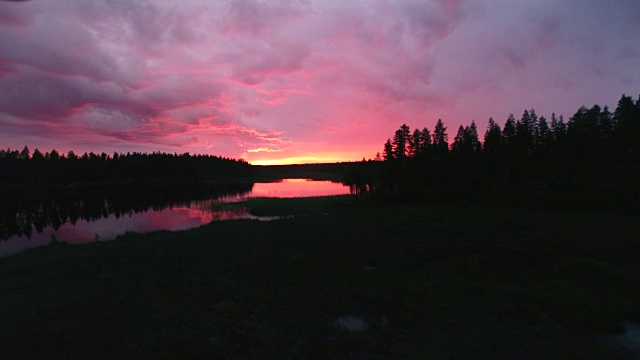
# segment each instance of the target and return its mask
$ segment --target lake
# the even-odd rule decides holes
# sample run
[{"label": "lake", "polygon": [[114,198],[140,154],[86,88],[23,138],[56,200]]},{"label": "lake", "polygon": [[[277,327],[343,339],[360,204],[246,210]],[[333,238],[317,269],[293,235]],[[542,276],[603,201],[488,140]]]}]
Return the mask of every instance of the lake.
[{"label": "lake", "polygon": [[275,217],[261,217],[252,215],[247,207],[222,210],[212,210],[215,204],[238,202],[254,197],[272,197],[287,198],[349,194],[349,187],[335,182],[300,179],[285,179],[277,182],[245,184],[226,184],[194,189],[187,187],[167,189],[150,188],[114,189],[81,193],[50,194],[46,197],[6,199],[0,205],[0,256],[15,253],[25,249],[44,245],[55,239],[74,244],[113,239],[127,232],[149,232],[159,230],[184,230],[201,226],[215,221],[245,219],[268,221],[279,219]]}]

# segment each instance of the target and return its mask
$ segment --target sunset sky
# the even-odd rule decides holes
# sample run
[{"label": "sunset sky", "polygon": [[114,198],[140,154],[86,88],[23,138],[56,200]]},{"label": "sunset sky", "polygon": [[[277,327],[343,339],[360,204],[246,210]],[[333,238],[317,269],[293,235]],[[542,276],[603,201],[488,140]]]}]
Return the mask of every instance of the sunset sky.
[{"label": "sunset sky", "polygon": [[568,118],[581,105],[601,104],[614,107],[623,92],[636,98],[640,92],[640,6],[637,0],[399,0],[395,1],[337,0],[226,1],[208,0],[54,0],[4,1],[0,2],[0,147],[84,152],[151,151],[203,153],[243,159],[255,164],[340,161],[372,158],[401,124],[432,129],[438,118],[442,118],[452,138],[458,126],[475,120],[482,134],[491,115],[502,125],[510,112],[519,117],[525,108],[535,108],[539,115],[563,114]]}]

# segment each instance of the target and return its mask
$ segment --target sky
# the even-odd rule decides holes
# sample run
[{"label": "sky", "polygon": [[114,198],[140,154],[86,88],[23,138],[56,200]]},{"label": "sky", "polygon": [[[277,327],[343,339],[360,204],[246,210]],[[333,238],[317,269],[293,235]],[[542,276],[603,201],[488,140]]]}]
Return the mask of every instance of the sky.
[{"label": "sky", "polygon": [[581,106],[608,105],[614,108],[623,92],[636,98],[640,92],[640,4],[635,0],[351,0],[235,0],[42,0],[16,1],[0,0],[0,148],[32,149],[84,152],[185,152],[242,158],[254,164],[270,164],[348,161],[373,158],[400,125],[432,129],[438,118],[443,120],[452,139],[458,127],[475,121],[482,134],[490,116],[502,125],[511,112],[519,117],[525,109],[534,108],[538,115],[550,116],[552,112],[569,117]]}]

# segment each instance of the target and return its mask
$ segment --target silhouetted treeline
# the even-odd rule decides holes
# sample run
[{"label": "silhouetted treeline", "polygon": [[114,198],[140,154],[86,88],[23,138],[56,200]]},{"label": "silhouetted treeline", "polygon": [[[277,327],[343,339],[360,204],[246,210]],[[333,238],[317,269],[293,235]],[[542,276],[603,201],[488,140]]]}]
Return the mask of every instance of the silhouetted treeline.
[{"label": "silhouetted treeline", "polygon": [[491,202],[521,204],[608,205],[637,204],[640,197],[640,99],[634,101],[631,97],[622,95],[614,112],[596,105],[590,108],[582,107],[567,121],[561,116],[552,115],[550,119],[537,115],[534,109],[526,110],[518,120],[510,114],[502,127],[491,117],[482,142],[474,121],[468,126],[460,126],[451,140],[441,119],[437,121],[433,132],[426,128],[412,130],[403,124],[385,144],[380,158],[386,164],[381,179],[379,194],[396,198],[436,201]]},{"label": "silhouetted treeline", "polygon": [[[164,187],[136,185],[107,188],[91,191],[74,191],[48,192],[30,196],[22,194],[4,194],[0,203],[0,240],[5,240],[15,235],[30,237],[34,230],[39,233],[47,226],[51,225],[56,230],[66,223],[74,224],[79,220],[93,221],[111,216],[119,217],[152,210],[157,211],[178,206],[185,206],[202,201],[206,201],[249,194],[253,187],[253,183],[240,183],[238,184],[210,184],[198,186],[172,187],[168,189]],[[210,204],[205,202],[204,207],[209,211]]]},{"label": "silhouetted treeline", "polygon": [[229,179],[251,175],[251,167],[246,161],[206,155],[154,153],[132,153],[122,154],[114,153],[113,155],[88,153],[78,156],[72,150],[65,154],[60,154],[55,150],[43,154],[36,148],[32,154],[26,145],[23,150],[0,150],[0,184],[4,187],[29,187],[33,189],[40,187],[73,186],[74,184],[91,183],[105,184],[174,182],[189,183],[215,179]]}]

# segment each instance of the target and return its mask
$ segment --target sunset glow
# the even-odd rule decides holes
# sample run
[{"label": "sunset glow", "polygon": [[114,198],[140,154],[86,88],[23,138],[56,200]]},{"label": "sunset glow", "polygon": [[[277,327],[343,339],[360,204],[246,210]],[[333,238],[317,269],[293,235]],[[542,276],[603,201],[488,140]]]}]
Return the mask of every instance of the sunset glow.
[{"label": "sunset glow", "polygon": [[0,147],[83,152],[190,152],[242,158],[256,165],[350,161],[373,158],[400,124],[432,129],[437,119],[442,117],[451,135],[459,125],[475,121],[482,131],[491,115],[502,124],[509,113],[520,114],[526,108],[535,108],[541,116],[554,112],[568,116],[583,104],[603,103],[613,106],[620,93],[637,94],[640,84],[640,41],[636,35],[640,29],[640,9],[634,1],[620,1],[614,5],[595,1],[496,1],[440,0],[364,1],[360,2],[276,0],[182,1],[41,0],[0,2]]},{"label": "sunset glow", "polygon": [[341,156],[312,156],[290,157],[280,158],[251,160],[252,165],[274,165],[297,164],[324,163],[345,162],[349,161],[358,160],[353,158],[353,154],[345,154]]},{"label": "sunset glow", "polygon": [[266,183],[255,183],[251,193],[251,197],[270,197],[287,198],[302,197],[319,196],[338,195],[349,194],[349,187],[342,184],[328,181],[313,181],[305,179],[285,179],[280,182]]}]

